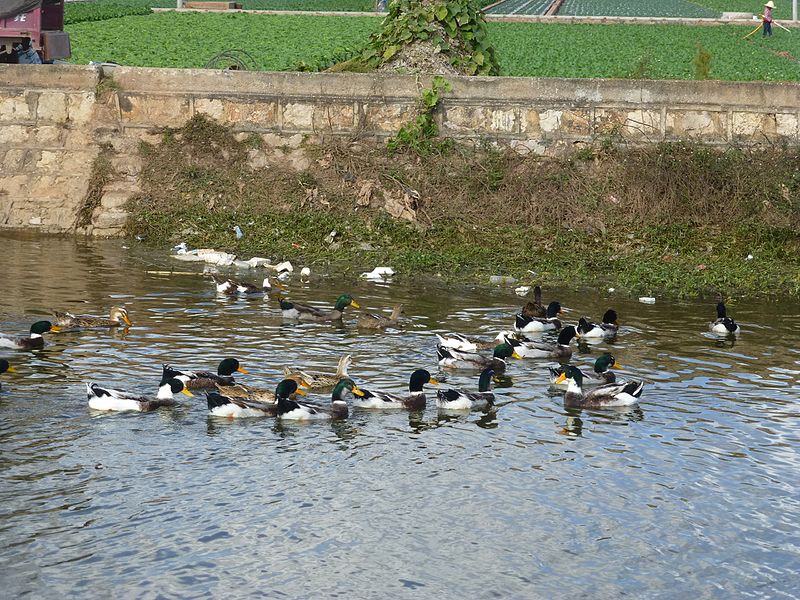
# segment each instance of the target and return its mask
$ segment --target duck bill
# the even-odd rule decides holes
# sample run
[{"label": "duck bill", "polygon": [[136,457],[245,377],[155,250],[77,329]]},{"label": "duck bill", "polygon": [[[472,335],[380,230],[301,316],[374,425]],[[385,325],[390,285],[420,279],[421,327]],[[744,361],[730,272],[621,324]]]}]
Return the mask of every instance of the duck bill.
[{"label": "duck bill", "polygon": [[50,332],[59,332],[61,331],[61,327],[56,325],[52,325],[50,329]]},{"label": "duck bill", "polygon": [[295,392],[295,394],[302,396],[304,396],[306,395],[306,391],[298,387]]},{"label": "duck bill", "polygon": [[354,394],[357,396],[362,397],[365,395],[363,391],[361,390],[356,386],[355,385],[352,389],[353,394]]},{"label": "duck bill", "polygon": [[564,383],[562,382],[566,381],[566,377],[565,373],[561,373],[554,383],[557,384]]},{"label": "duck bill", "polygon": [[10,365],[7,369],[7,372],[12,373],[16,373],[17,371],[15,367],[11,366]]},{"label": "duck bill", "polygon": [[618,369],[623,368],[621,364],[615,361],[612,365],[612,368],[616,368]]},{"label": "duck bill", "polygon": [[249,372],[242,367],[238,367],[240,368],[237,368],[237,372],[245,374],[249,374],[247,373]]},{"label": "duck bill", "polygon": [[277,280],[276,280],[270,284],[274,287],[284,291],[288,290],[287,286],[286,286]]},{"label": "duck bill", "polygon": [[516,359],[521,359],[523,358],[520,354],[515,351],[512,353],[512,357]]},{"label": "duck bill", "polygon": [[359,309],[360,307],[360,305],[354,300],[352,300],[350,304],[353,308]]},{"label": "duck bill", "polygon": [[431,378],[428,383],[432,385],[439,385],[439,381],[433,378]]},{"label": "duck bill", "polygon": [[187,396],[191,397],[195,396],[187,389],[185,388],[181,390],[181,394],[182,393]]},{"label": "duck bill", "polygon": [[133,325],[132,322],[128,316],[129,315],[123,314],[122,317],[123,322],[128,326],[132,326]]}]

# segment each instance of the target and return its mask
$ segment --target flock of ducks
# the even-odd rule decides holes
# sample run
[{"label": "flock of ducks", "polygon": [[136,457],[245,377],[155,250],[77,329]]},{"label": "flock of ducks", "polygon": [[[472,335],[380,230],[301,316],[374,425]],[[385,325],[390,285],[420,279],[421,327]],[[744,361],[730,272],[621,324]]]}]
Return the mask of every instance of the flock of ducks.
[{"label": "flock of ducks", "polygon": [[[559,319],[563,309],[556,300],[544,306],[541,301],[541,287],[535,286],[534,297],[515,317],[513,328],[499,333],[493,340],[477,339],[457,333],[437,336],[436,351],[441,369],[467,369],[480,372],[477,390],[449,389],[436,391],[436,404],[440,409],[465,411],[494,409],[496,400],[491,386],[505,370],[509,359],[545,359],[562,363],[557,367],[548,366],[551,384],[564,389],[564,406],[595,408],[627,406],[637,403],[645,386],[642,381],[618,381],[612,369],[621,367],[610,353],[604,353],[596,359],[593,371],[585,372],[568,362],[572,354],[571,342],[575,339],[612,340],[619,331],[618,314],[611,308],[598,324],[581,317],[575,325],[563,325]],[[86,386],[89,408],[100,411],[150,411],[176,404],[175,394],[193,395],[191,391],[205,391],[209,415],[229,418],[272,417],[288,420],[339,419],[348,417],[350,408],[423,410],[428,404],[424,386],[439,384],[426,369],[418,369],[411,373],[407,393],[390,392],[357,385],[348,373],[352,357],[344,355],[333,374],[312,373],[286,367],[282,379],[274,390],[254,387],[235,381],[234,373],[247,373],[236,358],[224,358],[215,371],[189,371],[164,365],[156,395],[144,395],[88,382]],[[347,307],[361,308],[349,294],[340,294],[332,309],[326,310],[287,300],[274,292],[286,287],[265,277],[260,287],[230,279],[215,279],[217,293],[231,296],[261,294],[269,298],[276,296],[284,318],[302,322],[340,322]],[[44,334],[93,328],[125,328],[133,325],[125,307],[112,307],[108,318],[53,311],[53,321],[38,321],[31,325],[29,336],[12,337],[0,333],[0,348],[34,350],[44,347]],[[390,315],[364,314],[356,321],[359,327],[378,329],[397,326],[402,315],[403,305],[396,305]],[[708,328],[717,335],[737,335],[741,329],[728,315],[721,296],[716,306],[717,318]],[[310,392],[330,392],[330,402],[325,404],[298,399]],[[0,359],[0,374],[15,371],[7,359]],[[552,342],[531,337],[553,332],[558,335]]]}]

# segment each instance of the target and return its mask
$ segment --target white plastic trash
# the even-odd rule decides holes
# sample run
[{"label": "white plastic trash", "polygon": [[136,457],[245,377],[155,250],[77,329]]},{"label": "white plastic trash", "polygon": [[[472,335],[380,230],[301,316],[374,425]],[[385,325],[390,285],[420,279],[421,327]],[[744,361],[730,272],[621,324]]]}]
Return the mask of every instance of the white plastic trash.
[{"label": "white plastic trash", "polygon": [[639,301],[640,303],[649,304],[654,304],[656,301],[656,297],[651,297],[645,296],[643,297],[639,297]]},{"label": "white plastic trash", "polygon": [[394,268],[389,267],[376,267],[370,272],[365,272],[361,274],[361,277],[372,281],[382,281],[391,277],[395,274]]}]

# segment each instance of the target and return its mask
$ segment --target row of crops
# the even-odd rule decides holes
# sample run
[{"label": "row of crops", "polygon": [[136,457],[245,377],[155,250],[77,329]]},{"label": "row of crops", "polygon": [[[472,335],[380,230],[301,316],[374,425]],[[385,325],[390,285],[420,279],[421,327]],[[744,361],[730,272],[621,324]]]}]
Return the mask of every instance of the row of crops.
[{"label": "row of crops", "polygon": [[506,0],[502,2],[485,10],[487,14],[505,14],[512,15],[516,14],[529,15],[542,15],[551,3],[552,0]]},{"label": "row of crops", "polygon": [[[731,80],[800,80],[800,66],[794,57],[800,56],[800,35],[776,35],[770,39],[755,38],[748,42],[742,39],[750,28],[741,26],[617,25],[507,23],[489,22],[489,33],[496,47],[503,75],[516,76],[690,79],[696,75],[694,61],[700,46],[711,55],[710,78]],[[73,62],[110,61],[133,66],[178,67],[203,67],[216,53],[235,48],[244,49],[254,57],[256,68],[266,70],[293,70],[301,63],[324,65],[332,55],[344,55],[343,48],[360,48],[382,20],[376,17],[337,17],[167,12],[95,22],[76,23],[67,27],[72,39]]]},{"label": "row of crops", "polygon": [[714,18],[719,16],[718,12],[704,8],[693,2],[685,0],[565,0],[558,13],[559,15],[580,16],[591,16],[595,15],[612,16],[657,17]]}]

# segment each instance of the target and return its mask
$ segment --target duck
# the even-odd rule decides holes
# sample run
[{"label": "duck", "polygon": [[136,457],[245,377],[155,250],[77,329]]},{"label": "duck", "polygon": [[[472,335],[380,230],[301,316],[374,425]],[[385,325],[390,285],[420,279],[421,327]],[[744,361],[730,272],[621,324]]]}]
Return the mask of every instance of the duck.
[{"label": "duck", "polygon": [[[277,417],[283,420],[301,420],[299,421],[326,419],[346,419],[349,413],[347,399],[351,396],[360,396],[364,394],[356,385],[351,378],[344,378],[337,383],[332,392],[330,406],[326,407],[310,404],[301,403],[286,396],[279,395],[277,401]],[[296,387],[294,380],[287,380],[292,382]]]},{"label": "duck", "polygon": [[207,403],[209,415],[233,418],[260,417],[275,417],[278,413],[278,407],[277,398],[283,397],[290,398],[296,394],[305,395],[304,391],[300,389],[296,381],[289,379],[284,379],[278,385],[274,392],[270,392],[271,400],[262,401],[247,397],[235,396],[228,393],[229,388],[219,388],[227,393],[214,392],[207,392]]},{"label": "duck", "polygon": [[556,343],[545,342],[541,341],[521,341],[512,339],[508,339],[508,343],[512,346],[517,354],[523,358],[550,358],[562,360],[567,359],[571,356],[573,351],[569,344],[576,336],[576,330],[575,326],[568,326],[561,330],[557,339]]},{"label": "duck", "polygon": [[403,304],[398,304],[393,307],[392,314],[388,317],[387,316],[373,313],[362,314],[357,321],[358,328],[373,329],[384,329],[388,327],[396,327],[403,312]]},{"label": "duck", "polygon": [[426,396],[423,388],[424,384],[438,385],[438,381],[425,369],[418,369],[412,372],[409,381],[409,394],[399,394],[376,390],[362,389],[363,395],[354,399],[352,403],[354,407],[369,409],[400,409],[423,410],[426,406]]},{"label": "duck", "polygon": [[719,335],[735,335],[739,333],[741,329],[739,325],[732,318],[728,317],[725,304],[721,296],[720,296],[716,307],[717,315],[717,319],[710,324],[709,328],[712,333]]},{"label": "duck", "polygon": [[603,314],[602,323],[598,324],[592,323],[582,316],[576,329],[578,338],[607,338],[615,336],[619,329],[618,318],[617,311],[610,309]]},{"label": "duck", "polygon": [[[616,383],[616,376],[614,372],[608,369],[615,368],[621,368],[620,364],[616,362],[615,358],[610,353],[604,353],[595,360],[593,372],[585,372],[581,371],[585,383],[594,385]],[[548,367],[551,377],[551,383],[555,385],[558,380],[565,369],[564,367]],[[566,380],[557,385],[567,385]]]},{"label": "duck", "polygon": [[79,329],[84,328],[117,327],[127,327],[133,325],[126,308],[119,306],[112,307],[108,318],[89,315],[75,315],[69,312],[52,311],[55,323],[59,327],[63,330]]},{"label": "duck", "polygon": [[284,318],[308,322],[323,322],[338,321],[342,319],[345,307],[350,306],[354,308],[360,308],[360,306],[349,294],[342,294],[338,298],[333,309],[328,311],[307,305],[298,303],[294,303],[280,298],[280,307]]},{"label": "duck", "polygon": [[492,367],[496,373],[501,373],[505,371],[507,365],[506,360],[510,357],[519,359],[522,358],[515,350],[511,344],[505,342],[495,346],[492,358],[477,353],[463,352],[437,345],[437,353],[439,360],[439,365],[446,368],[470,368],[483,369],[487,367]]},{"label": "duck", "polygon": [[174,377],[183,381],[187,388],[191,390],[214,389],[217,384],[224,386],[234,385],[235,381],[233,375],[234,371],[245,374],[249,373],[240,364],[238,360],[234,358],[226,358],[221,361],[218,366],[217,373],[206,371],[183,371],[175,369],[168,365],[164,366],[167,372],[170,377]]},{"label": "duck", "polygon": [[333,387],[341,380],[348,377],[348,368],[352,362],[351,355],[345,353],[339,360],[336,371],[333,375],[317,373],[309,373],[301,370],[288,367],[283,367],[284,377],[297,380],[301,380],[305,382],[308,389],[313,390],[319,390]]},{"label": "duck", "polygon": [[29,350],[40,349],[44,347],[44,341],[43,334],[50,332],[56,332],[60,331],[60,327],[51,323],[50,321],[37,321],[30,326],[30,337],[17,337],[0,334],[0,347],[10,348],[20,350]]},{"label": "duck", "polygon": [[[232,398],[243,399],[254,402],[274,404],[276,401],[275,390],[234,383],[230,385],[226,385],[216,382],[217,392],[225,396]],[[308,388],[308,384],[299,376],[286,378],[294,380],[299,388]],[[301,395],[306,394],[303,391]]]},{"label": "duck", "polygon": [[478,384],[478,392],[470,392],[459,389],[450,389],[437,391],[437,405],[439,409],[454,410],[484,410],[495,405],[495,399],[494,394],[491,390],[493,380],[495,380],[495,371],[490,367],[488,367],[480,373]]},{"label": "duck", "polygon": [[[13,373],[17,371],[13,366],[11,366],[7,359],[0,359],[0,374],[7,372]],[[2,386],[0,383],[0,390],[2,390]]]},{"label": "duck", "polygon": [[514,330],[521,333],[534,332],[538,332],[561,329],[561,323],[557,317],[561,312],[561,307],[560,303],[554,301],[549,304],[544,318],[526,316],[520,313],[515,316],[515,321]]},{"label": "duck", "polygon": [[525,317],[532,317],[543,318],[547,316],[547,308],[541,304],[541,287],[538,285],[534,287],[534,299],[526,304],[522,309],[520,314]]},{"label": "duck", "polygon": [[182,393],[188,396],[194,396],[185,387],[181,380],[174,378],[167,378],[165,374],[161,381],[157,395],[144,395],[111,388],[104,387],[92,382],[86,384],[89,408],[102,411],[132,411],[147,412],[162,407],[172,406],[176,404],[173,394]]},{"label": "duck", "polygon": [[[249,282],[243,282],[232,279],[225,279],[212,275],[212,278],[216,285],[216,293],[231,296],[264,294],[269,295],[274,289],[269,277],[264,277],[261,288]],[[276,281],[274,285],[277,289],[286,290],[284,285]]]},{"label": "duck", "polygon": [[600,386],[586,393],[582,391],[583,379],[583,373],[576,367],[569,365],[556,381],[558,385],[564,380],[568,381],[568,387],[564,397],[564,403],[566,407],[581,408],[595,408],[629,406],[637,403],[642,392],[644,384],[642,381],[634,381],[608,384]]},{"label": "duck", "polygon": [[516,332],[510,331],[500,331],[494,339],[490,340],[487,339],[473,338],[456,333],[448,333],[444,335],[436,334],[439,344],[445,347],[463,352],[475,352],[478,350],[492,349],[499,344],[506,342],[510,338],[516,338]]}]

